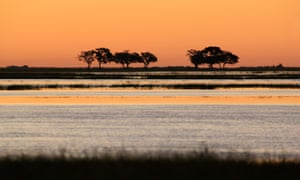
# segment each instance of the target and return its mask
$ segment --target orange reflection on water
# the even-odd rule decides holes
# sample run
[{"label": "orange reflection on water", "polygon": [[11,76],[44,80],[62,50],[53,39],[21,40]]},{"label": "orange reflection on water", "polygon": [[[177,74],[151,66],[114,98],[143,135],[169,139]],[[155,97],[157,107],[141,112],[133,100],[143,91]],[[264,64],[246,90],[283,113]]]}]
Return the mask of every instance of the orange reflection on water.
[{"label": "orange reflection on water", "polygon": [[46,96],[33,97],[15,96],[1,97],[0,95],[0,104],[79,104],[104,105],[113,104],[118,105],[143,104],[278,104],[285,105],[300,104],[300,96],[197,96],[199,97],[191,96],[128,96]]}]

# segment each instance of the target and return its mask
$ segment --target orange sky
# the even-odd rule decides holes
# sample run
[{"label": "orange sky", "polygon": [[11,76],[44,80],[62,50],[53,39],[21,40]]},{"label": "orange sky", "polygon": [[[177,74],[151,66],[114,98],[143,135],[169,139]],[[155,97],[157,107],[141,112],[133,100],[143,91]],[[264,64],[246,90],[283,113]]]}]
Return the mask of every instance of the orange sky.
[{"label": "orange sky", "polygon": [[0,0],[0,67],[11,65],[48,66],[86,66],[77,60],[77,54],[82,50],[100,47],[108,47],[114,52],[128,49],[132,51],[150,51],[158,56],[159,61],[156,66],[170,66],[191,65],[189,59],[185,55],[187,50],[192,48],[201,49],[210,45],[219,46],[240,56],[240,62],[237,66],[276,65],[280,63],[287,66],[300,66],[300,0],[166,0],[47,0]]}]

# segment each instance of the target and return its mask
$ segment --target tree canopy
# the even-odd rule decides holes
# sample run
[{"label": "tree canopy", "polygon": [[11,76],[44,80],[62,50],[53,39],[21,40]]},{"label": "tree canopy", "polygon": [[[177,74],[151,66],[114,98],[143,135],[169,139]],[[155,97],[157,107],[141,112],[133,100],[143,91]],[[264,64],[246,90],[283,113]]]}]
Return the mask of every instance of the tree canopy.
[{"label": "tree canopy", "polygon": [[88,67],[89,70],[91,66],[91,65],[95,59],[95,51],[93,50],[90,50],[86,51],[82,51],[78,56],[79,61],[83,61],[83,62],[87,63]]},{"label": "tree canopy", "polygon": [[219,64],[220,68],[225,68],[225,65],[228,64],[234,64],[238,63],[238,61],[239,57],[236,55],[228,51],[223,51],[220,47],[214,46],[210,46],[203,49],[204,50],[199,50],[191,49],[187,51],[187,54],[190,58],[191,63],[194,64],[195,68],[198,68],[199,65],[204,64],[208,64],[209,66],[209,68],[213,68],[214,63],[215,64]]},{"label": "tree canopy", "polygon": [[193,65],[194,63],[195,68],[198,68],[199,65],[207,63],[205,61],[205,57],[203,52],[201,51],[200,51],[193,49],[189,49],[187,55],[189,56],[192,63]]},{"label": "tree canopy", "polygon": [[143,64],[144,62],[144,67],[147,68],[149,64],[153,62],[157,62],[157,60],[158,60],[156,56],[150,52],[142,52],[141,54]]},{"label": "tree canopy", "polygon": [[113,56],[111,52],[110,53],[110,49],[106,48],[97,48],[95,52],[95,56],[97,60],[99,65],[99,69],[101,69],[101,65],[102,63],[105,64],[111,61]]}]

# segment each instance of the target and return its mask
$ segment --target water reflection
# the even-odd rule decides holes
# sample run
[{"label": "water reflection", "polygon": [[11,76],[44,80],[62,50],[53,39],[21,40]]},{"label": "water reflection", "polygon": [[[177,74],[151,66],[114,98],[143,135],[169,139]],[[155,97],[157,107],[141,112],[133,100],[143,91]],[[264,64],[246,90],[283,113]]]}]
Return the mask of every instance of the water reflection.
[{"label": "water reflection", "polygon": [[178,96],[176,97],[185,96],[300,96],[300,89],[240,89],[229,89],[207,90],[144,90],[114,90],[92,89],[87,90],[73,89],[71,90],[40,90],[18,91],[0,91],[0,96],[33,96],[41,96],[45,97],[58,96],[120,96],[118,97],[125,96],[163,96]]},{"label": "water reflection", "polygon": [[0,105],[0,142],[1,152],[21,152],[32,153],[42,151],[54,151],[60,148],[65,148],[77,151],[96,148],[105,149],[105,148],[116,149],[121,148],[145,151],[158,150],[174,150],[181,151],[198,149],[205,142],[209,147],[217,151],[230,150],[238,150],[256,152],[264,152],[291,153],[300,154],[300,141],[299,137],[300,127],[300,106],[294,105],[285,106],[275,105],[155,105],[116,105],[112,106],[108,105],[103,106],[81,105],[29,105],[7,106]]}]

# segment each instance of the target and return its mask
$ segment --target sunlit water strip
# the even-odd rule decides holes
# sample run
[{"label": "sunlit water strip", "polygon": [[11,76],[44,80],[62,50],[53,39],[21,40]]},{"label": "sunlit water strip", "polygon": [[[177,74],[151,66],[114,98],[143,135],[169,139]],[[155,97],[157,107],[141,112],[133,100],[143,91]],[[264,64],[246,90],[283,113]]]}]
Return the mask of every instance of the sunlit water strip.
[{"label": "sunlit water strip", "polygon": [[44,96],[42,97],[61,96],[120,96],[118,97],[127,96],[171,96],[175,97],[186,96],[300,96],[300,89],[228,89],[206,90],[119,90],[113,90],[91,89],[74,89],[70,90],[38,90],[4,91],[0,91],[0,97],[15,96],[28,96],[32,97],[37,96],[37,97]]},{"label": "sunlit water strip", "polygon": [[142,151],[181,151],[198,150],[206,146],[217,152],[228,151],[244,151],[258,153],[279,153],[300,156],[300,105],[288,105],[284,106],[278,105],[113,105],[21,105],[0,105],[0,153],[4,154],[15,153],[33,153],[45,152],[50,154],[63,149],[67,149],[76,152],[99,150],[118,150],[122,149]]}]

